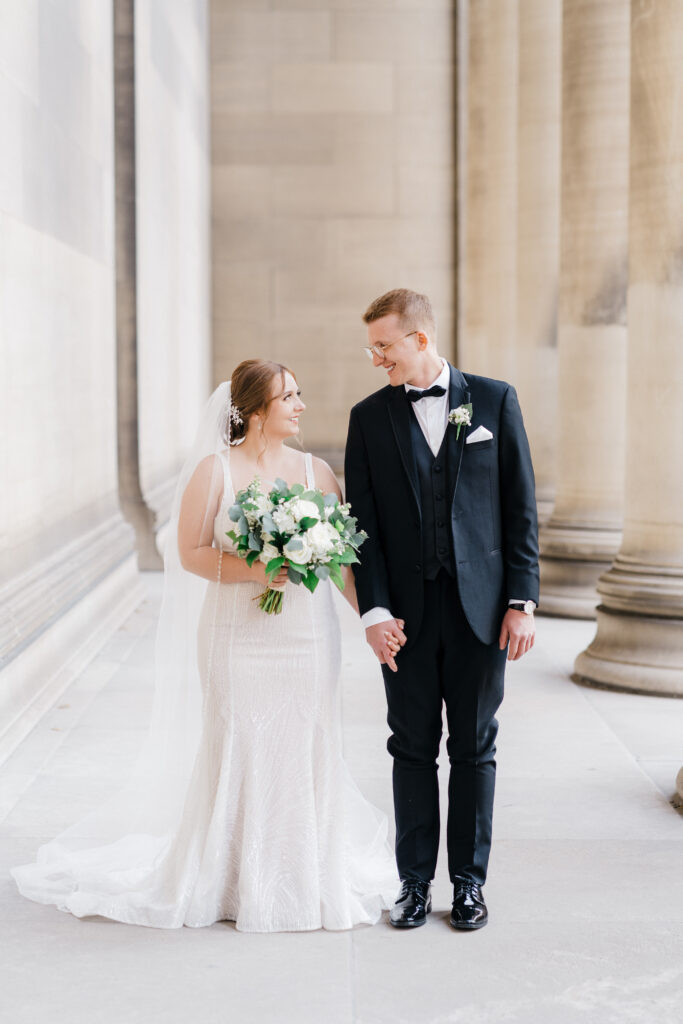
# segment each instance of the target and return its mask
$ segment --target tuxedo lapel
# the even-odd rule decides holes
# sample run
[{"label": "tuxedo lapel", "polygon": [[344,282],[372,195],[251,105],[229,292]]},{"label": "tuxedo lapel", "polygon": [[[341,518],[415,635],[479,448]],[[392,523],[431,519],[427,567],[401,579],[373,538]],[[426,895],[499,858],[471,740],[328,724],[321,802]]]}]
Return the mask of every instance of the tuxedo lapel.
[{"label": "tuxedo lapel", "polygon": [[393,388],[389,396],[388,407],[389,416],[403,466],[408,478],[418,510],[420,510],[419,485],[414,451],[411,436],[410,417],[413,415],[407,395],[403,386]]},{"label": "tuxedo lapel", "polygon": [[[460,431],[460,437],[456,439],[458,431],[456,426],[449,423],[446,428],[446,438],[448,458],[452,474],[452,483],[451,502],[454,502],[465,443],[465,437],[467,428],[463,425]],[[470,395],[465,378],[457,368],[449,364],[450,368],[449,411],[470,402]]]}]

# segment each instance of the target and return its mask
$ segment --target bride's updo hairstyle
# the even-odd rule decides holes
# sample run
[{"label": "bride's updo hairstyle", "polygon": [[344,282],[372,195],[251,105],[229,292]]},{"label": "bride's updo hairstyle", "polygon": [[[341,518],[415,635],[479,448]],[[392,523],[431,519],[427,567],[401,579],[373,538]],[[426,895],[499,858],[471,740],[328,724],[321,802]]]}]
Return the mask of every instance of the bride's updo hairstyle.
[{"label": "bride's updo hairstyle", "polygon": [[233,444],[245,437],[249,427],[249,418],[255,413],[266,413],[271,400],[272,382],[279,375],[283,392],[285,388],[285,372],[294,375],[288,367],[273,361],[262,359],[249,359],[240,363],[231,374],[231,405],[229,422],[225,432],[230,431],[230,440]]}]

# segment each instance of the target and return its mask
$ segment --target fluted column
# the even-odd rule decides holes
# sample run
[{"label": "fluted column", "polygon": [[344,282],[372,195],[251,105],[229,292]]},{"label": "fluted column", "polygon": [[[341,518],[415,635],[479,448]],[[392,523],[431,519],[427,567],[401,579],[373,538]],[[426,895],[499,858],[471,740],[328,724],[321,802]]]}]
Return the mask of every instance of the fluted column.
[{"label": "fluted column", "polygon": [[598,632],[591,646],[576,659],[576,676],[603,685],[646,692],[683,695],[683,344],[683,263],[680,255],[683,224],[683,107],[680,101],[683,90],[683,5],[677,0],[661,0],[647,4],[633,1],[632,12],[629,292],[628,412],[626,420],[627,463],[623,544],[613,565],[599,580]]},{"label": "fluted column", "polygon": [[488,20],[489,54],[486,85],[488,130],[488,190],[485,221],[486,227],[483,242],[486,252],[487,375],[513,381],[516,377],[515,349],[517,318],[517,128],[518,64],[518,0],[506,0],[505,4],[493,1],[488,4]]},{"label": "fluted column", "polygon": [[519,54],[517,228],[517,315],[515,384],[519,393],[533,458],[540,522],[545,523],[552,509],[556,478],[557,315],[559,258],[561,43],[562,0],[519,0]]},{"label": "fluted column", "polygon": [[485,217],[488,182],[486,96],[488,37],[488,2],[468,3],[462,1],[457,16],[466,21],[467,31],[466,60],[467,70],[460,89],[464,141],[461,147],[459,178],[462,184],[462,258],[460,262],[460,322],[458,334],[458,362],[462,368],[474,373],[485,373],[487,358],[487,290],[485,272],[487,254]]},{"label": "fluted column", "polygon": [[513,374],[516,312],[517,99],[517,62],[518,0],[471,0],[467,9],[468,65],[466,92],[466,167],[464,171],[465,221],[461,298],[463,312],[458,354],[460,366],[465,370],[491,376],[510,378]]},{"label": "fluted column", "polygon": [[138,329],[137,268],[136,140],[135,129],[135,0],[116,0],[113,13],[115,128],[114,160],[115,170],[117,392],[117,412],[119,495],[122,512],[135,530],[139,569],[162,569],[163,563],[156,546],[156,525],[154,513],[145,500],[140,483],[138,409]]},{"label": "fluted column", "polygon": [[560,288],[559,316],[558,479],[556,499],[551,518],[541,532],[541,607],[546,613],[591,618],[597,601],[595,586],[600,573],[608,568],[620,545],[623,501],[626,340],[629,54],[629,0],[603,0],[599,3],[565,0],[563,11],[563,45]]}]

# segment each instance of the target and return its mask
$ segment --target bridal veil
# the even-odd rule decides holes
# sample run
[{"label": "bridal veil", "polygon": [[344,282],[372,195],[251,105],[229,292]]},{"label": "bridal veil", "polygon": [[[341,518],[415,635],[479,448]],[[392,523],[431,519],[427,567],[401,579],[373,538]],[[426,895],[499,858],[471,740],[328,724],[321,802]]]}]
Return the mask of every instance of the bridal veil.
[{"label": "bridal veil", "polygon": [[[33,900],[58,906],[79,916],[98,914],[126,919],[111,911],[125,895],[142,888],[168,849],[182,819],[184,803],[200,743],[202,720],[202,694],[197,662],[197,633],[200,613],[207,589],[207,581],[181,568],[177,538],[182,495],[199,462],[229,447],[230,381],[218,386],[206,405],[192,448],[180,473],[175,492],[164,559],[163,597],[156,636],[154,664],[155,680],[151,719],[146,738],[130,775],[115,794],[38,850],[35,863],[13,868],[11,872],[22,894]],[[222,474],[218,458],[213,460],[213,472]],[[205,517],[213,516],[215,511],[207,506]]]}]

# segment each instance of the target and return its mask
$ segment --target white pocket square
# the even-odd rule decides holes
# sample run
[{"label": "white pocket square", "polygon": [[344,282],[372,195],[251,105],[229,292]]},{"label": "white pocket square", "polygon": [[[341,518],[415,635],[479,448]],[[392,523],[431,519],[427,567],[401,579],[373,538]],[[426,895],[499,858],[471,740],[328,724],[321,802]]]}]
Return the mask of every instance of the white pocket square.
[{"label": "white pocket square", "polygon": [[466,444],[480,442],[492,438],[493,436],[492,432],[482,425],[481,425],[466,437]]}]

